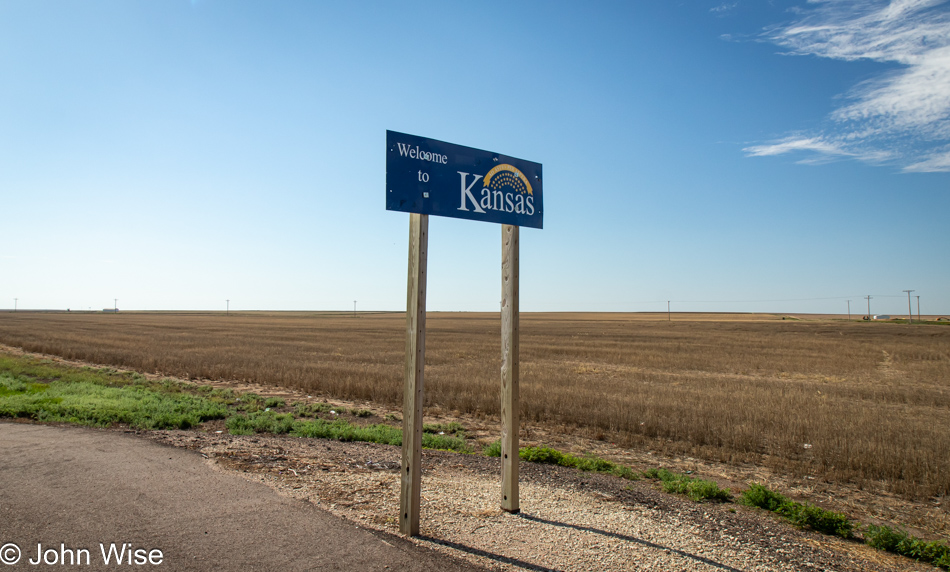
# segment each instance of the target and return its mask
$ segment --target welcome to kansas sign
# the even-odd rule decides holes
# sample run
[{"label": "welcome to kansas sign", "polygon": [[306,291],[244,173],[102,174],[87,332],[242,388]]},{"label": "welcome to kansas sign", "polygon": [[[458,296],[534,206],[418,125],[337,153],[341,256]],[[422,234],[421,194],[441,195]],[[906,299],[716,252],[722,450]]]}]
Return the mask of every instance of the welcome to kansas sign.
[{"label": "welcome to kansas sign", "polygon": [[386,209],[390,210],[450,217],[536,228],[541,229],[543,220],[542,168],[541,164],[490,152],[387,130]]}]

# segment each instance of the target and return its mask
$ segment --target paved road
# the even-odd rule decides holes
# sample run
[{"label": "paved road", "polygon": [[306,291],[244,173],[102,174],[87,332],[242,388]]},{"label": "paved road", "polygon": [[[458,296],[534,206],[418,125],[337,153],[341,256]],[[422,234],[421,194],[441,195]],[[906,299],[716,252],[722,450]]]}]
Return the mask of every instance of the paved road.
[{"label": "paved road", "polygon": [[[360,570],[467,571],[476,569],[396,537],[357,527],[309,504],[279,496],[272,489],[211,467],[199,454],[119,433],[86,429],[0,422],[0,559],[15,557],[11,542],[20,548],[21,560],[14,566],[0,566],[0,571],[63,569],[61,560],[80,559],[81,569],[230,570]],[[115,553],[108,552],[114,542],[116,550],[130,544],[122,565],[115,566]],[[159,559],[156,550],[161,550],[161,564],[138,565],[137,560]],[[38,542],[48,563],[35,565]],[[113,565],[103,566],[102,544]]]}]

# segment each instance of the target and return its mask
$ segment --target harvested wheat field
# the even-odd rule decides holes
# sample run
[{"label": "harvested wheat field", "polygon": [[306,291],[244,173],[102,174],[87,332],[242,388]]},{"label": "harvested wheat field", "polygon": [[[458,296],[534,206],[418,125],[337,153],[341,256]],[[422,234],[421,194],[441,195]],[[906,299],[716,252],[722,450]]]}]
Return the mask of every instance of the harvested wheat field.
[{"label": "harvested wheat field", "polygon": [[[785,486],[785,490],[813,495],[808,499],[858,511],[873,505],[872,517],[895,516],[898,522],[944,536],[950,524],[945,499],[950,491],[950,328],[938,325],[847,322],[826,317],[796,320],[770,315],[688,315],[644,314],[522,313],[521,318],[522,443],[563,446],[635,463],[675,464],[729,477],[729,466]],[[369,403],[399,411],[402,401],[406,317],[401,313],[142,313],[107,314],[61,313],[0,313],[0,344],[69,359],[188,379],[235,381],[293,389],[324,398]],[[489,427],[499,416],[500,324],[499,314],[429,313],[425,381],[427,418],[457,417]]]}]

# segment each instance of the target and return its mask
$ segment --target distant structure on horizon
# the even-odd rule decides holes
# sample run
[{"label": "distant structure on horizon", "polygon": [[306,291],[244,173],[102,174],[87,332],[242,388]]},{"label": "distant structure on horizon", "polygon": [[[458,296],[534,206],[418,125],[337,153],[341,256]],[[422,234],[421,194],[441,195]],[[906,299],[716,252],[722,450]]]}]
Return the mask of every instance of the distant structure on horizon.
[{"label": "distant structure on horizon", "polygon": [[104,313],[118,313],[118,308],[105,308],[101,311]]}]

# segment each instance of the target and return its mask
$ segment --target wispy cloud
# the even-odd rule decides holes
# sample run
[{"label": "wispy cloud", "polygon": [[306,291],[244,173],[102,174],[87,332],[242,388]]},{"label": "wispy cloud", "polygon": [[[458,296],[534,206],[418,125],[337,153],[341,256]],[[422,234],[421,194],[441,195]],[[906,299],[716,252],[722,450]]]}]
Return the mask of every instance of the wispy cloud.
[{"label": "wispy cloud", "polygon": [[873,163],[894,163],[909,171],[950,171],[950,15],[945,0],[863,0],[808,0],[814,6],[800,21],[765,32],[766,39],[786,49],[788,55],[809,55],[847,61],[866,60],[899,64],[901,68],[855,86],[844,98],[845,103],[831,114],[827,128],[821,133],[790,137],[744,148],[748,156],[764,156],[803,151],[831,157],[853,157]]},{"label": "wispy cloud", "polygon": [[820,137],[812,137],[792,136],[770,144],[747,147],[745,150],[750,156],[767,156],[778,155],[794,151],[814,151],[820,153],[831,155],[851,156],[852,154],[848,152],[839,145],[834,142],[826,140]]},{"label": "wispy cloud", "polygon": [[943,172],[950,171],[950,148],[945,148],[931,153],[918,162],[907,166],[905,170],[911,172]]},{"label": "wispy cloud", "polygon": [[730,3],[724,3],[710,9],[710,12],[717,13],[727,12],[733,10],[738,6],[739,2],[732,2]]}]

